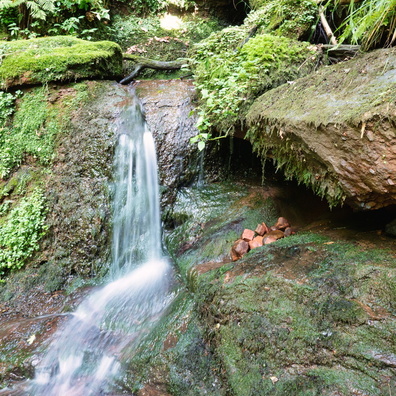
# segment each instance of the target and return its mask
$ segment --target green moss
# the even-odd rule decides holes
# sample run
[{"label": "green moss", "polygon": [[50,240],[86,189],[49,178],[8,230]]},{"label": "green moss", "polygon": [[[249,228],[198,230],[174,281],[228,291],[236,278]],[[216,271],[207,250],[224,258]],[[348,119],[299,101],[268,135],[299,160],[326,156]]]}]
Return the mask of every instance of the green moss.
[{"label": "green moss", "polygon": [[216,129],[220,135],[226,135],[237,125],[243,124],[248,109],[253,100],[263,92],[287,81],[306,74],[313,69],[317,54],[312,46],[308,43],[299,42],[285,38],[262,34],[250,39],[244,45],[244,40],[248,34],[246,26],[225,29],[200,43],[193,48],[192,55],[197,61],[194,69],[197,87],[201,94],[198,127],[201,132]]},{"label": "green moss", "polygon": [[317,2],[310,0],[253,0],[250,4],[254,11],[249,14],[244,24],[258,27],[265,32],[292,38],[302,38],[307,32],[310,33],[310,28],[314,26],[318,18],[318,7]]},{"label": "green moss", "polygon": [[83,78],[97,78],[120,75],[122,67],[122,56],[120,47],[114,42],[91,42],[67,36],[56,36],[54,37],[40,38],[28,40],[21,40],[9,42],[0,42],[0,48],[5,54],[0,67],[0,73],[1,87],[3,88],[24,83],[42,83],[52,81],[67,80]]}]

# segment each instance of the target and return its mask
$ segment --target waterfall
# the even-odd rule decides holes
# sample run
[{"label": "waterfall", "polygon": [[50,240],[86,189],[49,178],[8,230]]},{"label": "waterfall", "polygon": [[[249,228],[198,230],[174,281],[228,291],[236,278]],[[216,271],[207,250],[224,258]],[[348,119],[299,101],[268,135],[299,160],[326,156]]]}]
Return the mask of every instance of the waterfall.
[{"label": "waterfall", "polygon": [[36,375],[27,394],[33,395],[58,396],[63,395],[82,396],[104,394],[114,378],[120,371],[121,361],[126,360],[125,349],[130,353],[155,324],[164,312],[172,299],[170,290],[171,276],[171,266],[161,249],[161,237],[156,158],[153,138],[144,121],[139,105],[135,103],[122,112],[118,126],[118,143],[115,155],[114,222],[113,230],[112,263],[109,283],[90,294],[81,304],[65,325],[56,333],[46,355],[36,370]]}]

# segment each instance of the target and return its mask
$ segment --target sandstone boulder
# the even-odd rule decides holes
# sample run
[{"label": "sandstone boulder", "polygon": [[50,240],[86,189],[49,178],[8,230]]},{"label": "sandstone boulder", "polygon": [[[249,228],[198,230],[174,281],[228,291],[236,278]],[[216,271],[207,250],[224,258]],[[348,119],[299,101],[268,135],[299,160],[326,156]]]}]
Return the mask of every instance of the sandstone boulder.
[{"label": "sandstone boulder", "polygon": [[266,93],[256,100],[250,109],[247,118],[249,129],[247,137],[252,143],[256,152],[264,158],[272,157],[288,178],[294,178],[313,189],[317,194],[326,198],[331,207],[344,202],[357,209],[364,210],[381,208],[396,203],[396,48],[374,51],[335,65],[321,68],[318,72],[298,80],[292,81]]}]

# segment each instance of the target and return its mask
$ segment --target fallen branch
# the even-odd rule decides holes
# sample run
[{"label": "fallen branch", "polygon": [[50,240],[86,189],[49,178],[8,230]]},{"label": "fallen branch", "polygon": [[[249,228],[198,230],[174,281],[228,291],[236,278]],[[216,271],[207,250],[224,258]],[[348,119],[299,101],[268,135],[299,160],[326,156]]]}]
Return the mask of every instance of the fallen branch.
[{"label": "fallen branch", "polygon": [[186,63],[186,59],[177,59],[179,60],[164,62],[166,61],[159,61],[145,58],[140,56],[128,54],[123,54],[123,59],[135,62],[135,67],[131,74],[126,77],[119,82],[122,84],[127,84],[133,80],[143,69],[148,68],[159,70],[179,70]]},{"label": "fallen branch", "polygon": [[324,14],[324,8],[325,7],[321,6],[319,8],[319,14],[322,25],[326,33],[326,34],[330,40],[330,42],[332,45],[336,45],[338,44],[336,39],[328,23]]}]

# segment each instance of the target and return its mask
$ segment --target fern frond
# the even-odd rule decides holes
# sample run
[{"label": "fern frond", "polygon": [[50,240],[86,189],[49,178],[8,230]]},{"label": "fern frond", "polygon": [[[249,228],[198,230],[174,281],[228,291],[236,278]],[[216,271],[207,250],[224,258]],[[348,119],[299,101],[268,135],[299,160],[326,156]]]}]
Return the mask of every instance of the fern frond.
[{"label": "fern frond", "polygon": [[26,5],[32,17],[32,18],[45,20],[47,16],[47,13],[53,11],[54,9],[54,5],[53,0],[39,0],[35,1],[30,0],[26,1]]}]

